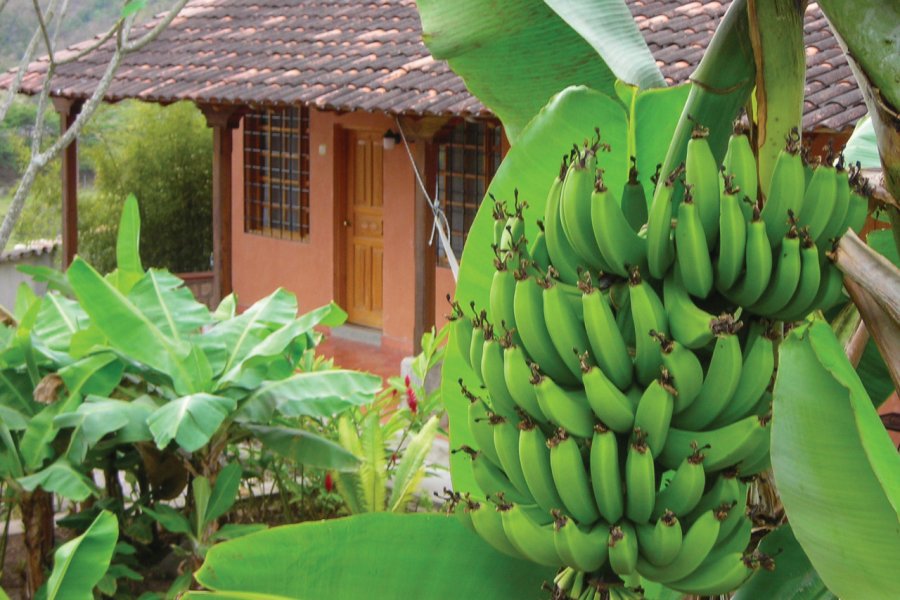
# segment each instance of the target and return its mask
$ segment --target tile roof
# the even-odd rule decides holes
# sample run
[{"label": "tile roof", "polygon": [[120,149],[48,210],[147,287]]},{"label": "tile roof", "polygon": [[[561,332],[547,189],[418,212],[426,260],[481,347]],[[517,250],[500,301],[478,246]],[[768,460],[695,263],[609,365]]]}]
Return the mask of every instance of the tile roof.
[{"label": "tile roof", "polygon": [[[420,24],[414,0],[191,0],[171,25],[155,41],[125,59],[106,97],[111,101],[130,98],[162,102],[189,100],[205,103],[275,105],[303,103],[326,109],[383,111],[391,113],[462,115],[488,114],[487,109],[466,91],[463,81],[442,62],[434,61],[421,41]],[[637,22],[668,82],[681,82],[690,77],[729,1],[627,0]],[[811,3],[806,16],[808,78],[803,129],[846,130],[865,112],[865,106],[848,65],[817,4]],[[53,95],[75,98],[88,98],[105,68],[111,51],[107,46],[75,63],[58,68]],[[32,64],[21,88],[27,93],[37,93],[47,66],[45,59]]]}]

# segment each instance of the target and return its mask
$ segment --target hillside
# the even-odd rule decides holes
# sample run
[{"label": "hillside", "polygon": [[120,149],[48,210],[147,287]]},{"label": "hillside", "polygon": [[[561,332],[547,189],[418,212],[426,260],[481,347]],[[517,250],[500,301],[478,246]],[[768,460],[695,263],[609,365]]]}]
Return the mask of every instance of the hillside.
[{"label": "hillside", "polygon": [[[60,30],[60,42],[64,46],[84,40],[104,31],[114,23],[125,0],[70,0],[64,27]],[[7,6],[0,14],[0,70],[5,70],[16,65],[37,25],[32,5],[32,0],[9,0]],[[174,0],[149,0],[142,14],[144,19],[153,14],[161,11],[172,4]],[[38,49],[38,54],[44,54],[43,46]],[[43,0],[41,4],[46,5],[48,0]]]}]

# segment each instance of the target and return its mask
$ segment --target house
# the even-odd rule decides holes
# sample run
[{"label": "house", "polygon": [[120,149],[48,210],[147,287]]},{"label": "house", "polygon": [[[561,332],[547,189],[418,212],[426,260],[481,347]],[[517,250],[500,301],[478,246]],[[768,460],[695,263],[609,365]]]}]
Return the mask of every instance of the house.
[{"label": "house", "polygon": [[[433,219],[414,176],[417,168],[429,193],[439,200],[448,217],[453,248],[458,254],[488,184],[508,146],[500,125],[445,64],[435,61],[422,43],[415,0],[192,0],[161,37],[123,61],[105,99],[110,102],[131,98],[163,104],[186,100],[196,103],[214,130],[214,258],[212,300],[234,290],[243,308],[280,284],[296,293],[304,308],[335,300],[347,310],[350,323],[378,331],[383,345],[412,352],[422,331],[443,320],[445,295],[453,289],[453,279],[443,257],[428,243]],[[845,59],[815,3],[806,18],[808,74],[804,129],[817,140],[845,138],[866,109]],[[666,78],[673,83],[688,79],[729,2],[709,0],[691,2],[630,0],[630,7]],[[111,53],[105,45],[79,61],[58,68],[52,95],[65,127],[96,86]],[[64,155],[64,257],[69,261],[76,251],[75,235],[77,151],[73,143]],[[21,90],[31,95],[40,92],[47,61],[31,64]],[[409,142],[410,155],[396,135],[402,130]]]}]

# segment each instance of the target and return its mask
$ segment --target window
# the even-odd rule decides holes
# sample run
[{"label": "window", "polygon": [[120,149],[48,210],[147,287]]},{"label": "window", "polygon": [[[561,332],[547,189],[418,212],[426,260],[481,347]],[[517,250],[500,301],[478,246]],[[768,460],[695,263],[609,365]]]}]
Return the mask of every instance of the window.
[{"label": "window", "polygon": [[[449,126],[436,137],[437,153],[437,194],[449,223],[451,246],[457,257],[461,256],[465,240],[489,184],[502,160],[502,130],[499,123],[487,121],[460,121]],[[438,249],[439,260],[443,265],[447,260],[439,244]]]},{"label": "window", "polygon": [[247,114],[244,118],[244,131],[245,231],[289,240],[307,240],[309,233],[309,110],[304,107],[272,110]]}]

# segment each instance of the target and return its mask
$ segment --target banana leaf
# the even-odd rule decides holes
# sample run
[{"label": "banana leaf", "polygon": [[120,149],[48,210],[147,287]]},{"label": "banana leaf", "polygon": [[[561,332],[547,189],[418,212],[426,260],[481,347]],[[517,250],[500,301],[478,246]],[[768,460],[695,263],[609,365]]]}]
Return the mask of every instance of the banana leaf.
[{"label": "banana leaf", "polygon": [[830,326],[822,320],[815,320],[810,325],[793,330],[781,347],[774,399],[771,453],[775,479],[785,509],[797,540],[828,588],[839,597],[867,599],[896,597],[896,566],[900,560],[900,459],[858,376],[847,359]]},{"label": "banana leaf", "polygon": [[236,407],[235,399],[202,393],[186,396],[167,402],[148,417],[147,424],[158,447],[163,450],[173,439],[186,451],[192,452],[204,446],[216,432],[222,423]]},{"label": "banana leaf", "polygon": [[204,564],[196,574],[197,581],[212,592],[188,592],[183,598],[190,600],[233,598],[312,599],[326,597],[338,600],[360,598],[374,600],[404,598],[443,600],[450,598],[536,598],[541,596],[541,582],[553,578],[553,570],[501,555],[452,517],[434,514],[410,514],[372,513],[347,518],[279,527],[214,546],[208,553]]},{"label": "banana leaf", "polygon": [[[649,52],[635,52],[635,48],[647,47],[634,22],[629,23],[622,18],[629,11],[622,0],[605,0],[553,2],[563,16],[558,15],[542,0],[504,0],[497,2],[478,0],[421,0],[417,3],[422,23],[423,39],[435,59],[447,61],[452,69],[464,79],[469,90],[503,121],[507,137],[513,145],[518,143],[523,129],[553,95],[570,85],[585,85],[614,96],[614,83],[617,76],[643,86],[661,83],[648,64]],[[590,37],[595,47],[563,19],[578,19],[589,11],[597,15],[592,19]],[[609,11],[619,17],[607,21],[602,17]],[[629,80],[640,73],[641,81]]]},{"label": "banana leaf", "polygon": [[760,569],[743,585],[738,590],[731,600],[754,600],[762,598],[789,598],[793,600],[836,600],[836,598],[825,586],[798,543],[789,523],[768,534],[760,543],[759,550],[774,559],[777,567],[773,570]]},{"label": "banana leaf", "polygon": [[341,471],[351,471],[358,468],[359,460],[352,454],[339,445],[327,439],[305,430],[286,427],[275,427],[256,425],[246,425],[247,429],[267,448],[297,464],[317,468]]},{"label": "banana leaf", "polygon": [[61,546],[54,555],[54,566],[46,585],[46,600],[85,600],[93,598],[93,589],[102,578],[109,568],[118,538],[118,521],[114,514],[108,511],[103,511],[83,534]]}]

